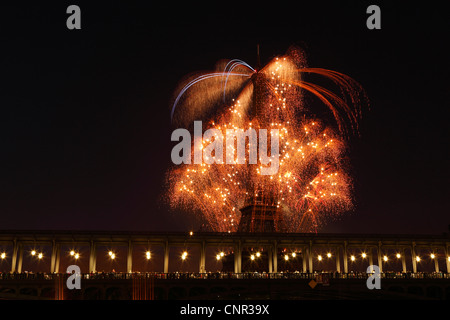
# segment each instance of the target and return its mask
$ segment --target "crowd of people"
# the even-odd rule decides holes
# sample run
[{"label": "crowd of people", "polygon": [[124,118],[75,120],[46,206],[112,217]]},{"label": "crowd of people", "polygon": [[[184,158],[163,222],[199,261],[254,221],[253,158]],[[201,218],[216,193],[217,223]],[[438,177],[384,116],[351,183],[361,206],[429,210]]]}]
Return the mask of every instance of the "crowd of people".
[{"label": "crowd of people", "polygon": [[[84,273],[80,274],[81,278],[87,280],[91,279],[120,280],[139,278],[169,279],[314,279],[321,275],[325,275],[330,279],[367,279],[370,274],[363,272],[351,272],[347,273],[333,272],[315,272],[311,273],[295,272],[282,272],[278,273],[256,272],[233,273],[231,272],[208,272],[204,273],[182,272],[173,272],[169,273],[155,272],[136,272],[130,273],[113,271],[109,272],[98,272]],[[28,272],[26,271],[21,273],[0,272],[0,280],[53,280],[63,276],[68,276],[71,274],[61,273]],[[434,278],[439,279],[446,278],[450,278],[450,274],[441,272],[435,272],[431,273],[421,272],[416,273],[408,272],[387,272],[379,274],[381,278],[392,279],[429,279]]]}]

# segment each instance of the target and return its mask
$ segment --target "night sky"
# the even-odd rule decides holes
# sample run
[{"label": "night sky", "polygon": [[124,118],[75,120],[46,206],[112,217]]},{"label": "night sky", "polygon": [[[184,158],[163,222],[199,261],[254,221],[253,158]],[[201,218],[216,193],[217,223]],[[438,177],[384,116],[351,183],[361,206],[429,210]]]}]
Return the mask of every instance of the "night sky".
[{"label": "night sky", "polygon": [[[1,48],[0,131],[0,229],[23,229],[185,231],[198,226],[190,214],[170,212],[164,204],[164,174],[171,164],[170,152],[174,144],[171,140],[170,104],[174,90],[181,79],[191,72],[213,69],[217,60],[239,58],[255,66],[256,60],[256,45],[260,43],[262,64],[296,44],[305,50],[310,66],[331,69],[347,74],[362,84],[370,100],[370,110],[364,109],[360,137],[351,138],[350,156],[355,184],[355,210],[328,224],[322,232],[440,234],[448,231],[450,217],[448,100],[449,102],[448,14],[439,6],[360,1],[314,5],[298,0],[293,6],[283,2],[268,3],[260,2],[256,6],[210,1],[207,5],[187,2],[182,6],[172,3],[155,5],[152,1],[131,3],[127,1],[54,2],[1,4],[0,33]],[[372,3],[381,7],[382,30],[366,29],[366,9]],[[72,3],[81,7],[81,30],[68,30],[66,9]]]}]

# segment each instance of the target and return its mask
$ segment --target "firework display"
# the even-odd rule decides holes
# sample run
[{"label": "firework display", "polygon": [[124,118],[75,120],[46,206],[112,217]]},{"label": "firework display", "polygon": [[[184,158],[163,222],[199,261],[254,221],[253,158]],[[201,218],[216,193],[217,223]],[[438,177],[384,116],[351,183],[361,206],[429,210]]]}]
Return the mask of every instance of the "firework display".
[{"label": "firework display", "polygon": [[[203,162],[173,166],[166,175],[172,208],[180,207],[198,214],[210,230],[221,232],[237,232],[241,216],[241,210],[249,200],[263,196],[280,213],[282,224],[275,226],[275,231],[298,232],[316,232],[329,220],[336,217],[352,208],[352,180],[349,174],[349,164],[346,155],[348,134],[358,131],[358,121],[361,117],[360,104],[363,91],[358,83],[344,74],[325,69],[307,67],[303,52],[297,48],[291,48],[285,55],[276,57],[263,67],[254,69],[246,63],[236,59],[219,63],[216,71],[190,77],[179,86],[171,114],[174,124],[187,126],[198,117],[209,117],[203,124],[203,131],[212,128],[220,130],[227,139],[231,129],[251,130],[276,129],[279,146],[278,170],[272,175],[261,175],[262,163],[250,164],[252,139],[246,140],[245,162],[237,158],[238,142],[224,144],[224,153],[233,154],[235,158],[225,163],[220,156],[207,164],[203,152]],[[195,146],[204,150],[211,142],[209,138],[192,145],[191,153],[195,153]],[[307,81],[308,76],[330,84],[335,90]],[[326,106],[320,117],[313,112],[311,105]],[[263,156],[258,152],[258,161]]]}]

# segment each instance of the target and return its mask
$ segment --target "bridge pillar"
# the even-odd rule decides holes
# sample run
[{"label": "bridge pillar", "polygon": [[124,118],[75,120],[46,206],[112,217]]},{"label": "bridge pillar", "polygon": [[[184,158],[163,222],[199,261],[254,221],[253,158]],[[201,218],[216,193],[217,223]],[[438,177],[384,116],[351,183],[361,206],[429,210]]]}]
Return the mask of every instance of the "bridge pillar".
[{"label": "bridge pillar", "polygon": [[415,242],[413,242],[411,246],[411,255],[412,261],[413,273],[417,273],[417,266],[416,255]]},{"label": "bridge pillar", "polygon": [[[369,262],[369,266],[373,266],[373,249],[374,248],[370,247],[370,251],[368,253]],[[373,272],[373,267],[371,267],[370,270],[370,272]]]},{"label": "bridge pillar", "polygon": [[168,241],[166,241],[164,245],[164,273],[168,273],[169,271],[169,259],[170,247]]},{"label": "bridge pillar", "polygon": [[445,248],[445,259],[446,263],[447,273],[450,273],[450,253],[448,245]]},{"label": "bridge pillar", "polygon": [[60,259],[60,246],[59,244],[56,258],[55,267],[55,272],[58,273],[59,273]]},{"label": "bridge pillar", "polygon": [[53,239],[52,244],[51,264],[50,267],[50,273],[57,273],[59,272],[60,252],[60,244],[55,242]]},{"label": "bridge pillar", "polygon": [[206,271],[206,254],[205,241],[202,241],[201,245],[200,254],[199,271],[199,273],[205,273]]},{"label": "bridge pillar", "polygon": [[16,270],[17,262],[19,247],[20,245],[16,239],[14,239],[13,242],[13,250],[11,266],[11,273],[15,272]]},{"label": "bridge pillar", "polygon": [[241,243],[240,241],[235,245],[234,254],[234,272],[237,273],[241,273],[242,271],[242,250]]},{"label": "bridge pillar", "polygon": [[21,273],[22,272],[23,256],[23,247],[20,243],[19,245],[18,254],[17,272],[17,273]]},{"label": "bridge pillar", "polygon": [[[437,253],[434,259],[435,267],[435,272],[438,273],[439,273],[439,267],[438,256]],[[435,250],[436,254],[438,250]]]},{"label": "bridge pillar", "polygon": [[273,272],[276,273],[278,272],[277,269],[278,250],[277,245],[277,241],[275,240],[273,244]]},{"label": "bridge pillar", "polygon": [[401,256],[402,262],[402,269],[403,273],[406,273],[407,272],[406,265],[406,261],[405,248],[402,248]]},{"label": "bridge pillar", "polygon": [[380,273],[384,272],[383,271],[383,262],[382,258],[381,245],[382,247],[381,240],[378,244],[377,253],[377,260]]},{"label": "bridge pillar", "polygon": [[434,260],[435,260],[435,269],[436,273],[439,273],[439,266],[438,257],[436,256]]},{"label": "bridge pillar", "polygon": [[314,272],[313,267],[313,250],[312,241],[310,241],[308,251],[308,264],[309,272],[312,273]]},{"label": "bridge pillar", "polygon": [[336,258],[336,271],[339,273],[341,273],[340,258],[340,248],[338,245],[336,248],[336,252],[335,256],[336,254],[335,260]]},{"label": "bridge pillar", "polygon": [[271,246],[269,246],[268,249],[268,265],[269,273],[273,273],[273,251]]},{"label": "bridge pillar", "polygon": [[90,243],[90,249],[89,266],[89,272],[95,273],[96,271],[96,244],[92,240]]},{"label": "bridge pillar", "polygon": [[348,273],[348,264],[347,247],[347,241],[345,241],[343,247],[343,257],[344,261],[343,259],[344,265],[344,273]]},{"label": "bridge pillar", "polygon": [[132,273],[132,244],[130,239],[128,243],[127,261],[127,273]]},{"label": "bridge pillar", "polygon": [[302,258],[303,269],[303,273],[306,273],[307,271],[307,259],[309,259],[309,254],[308,250],[306,246],[303,246],[302,249],[302,254],[303,260]]}]

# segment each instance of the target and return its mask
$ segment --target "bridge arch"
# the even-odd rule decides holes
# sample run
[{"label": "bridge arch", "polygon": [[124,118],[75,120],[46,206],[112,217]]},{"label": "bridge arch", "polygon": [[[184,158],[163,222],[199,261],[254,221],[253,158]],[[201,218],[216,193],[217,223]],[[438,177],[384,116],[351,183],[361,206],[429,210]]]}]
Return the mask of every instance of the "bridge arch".
[{"label": "bridge arch", "polygon": [[14,294],[16,293],[16,289],[11,287],[4,287],[0,288],[0,293],[13,294]]},{"label": "bridge arch", "polygon": [[410,294],[422,296],[424,295],[424,289],[420,286],[408,286],[407,292]]},{"label": "bridge arch", "polygon": [[37,297],[38,295],[38,289],[34,287],[21,287],[19,290],[19,294],[22,295],[34,296]]},{"label": "bridge arch", "polygon": [[204,295],[208,293],[208,291],[206,287],[202,286],[196,286],[189,289],[189,297],[194,297]]},{"label": "bridge arch", "polygon": [[178,299],[182,299],[187,297],[187,289],[183,287],[181,287],[175,286],[177,287],[173,287],[169,288],[168,294],[168,298],[169,300]]},{"label": "bridge arch", "polygon": [[97,286],[92,286],[85,288],[83,294],[85,300],[100,300],[104,298],[103,290],[101,287]]},{"label": "bridge arch", "polygon": [[107,287],[105,290],[105,299],[108,300],[127,300],[131,299],[130,293],[128,288],[112,286],[113,287]]},{"label": "bridge arch", "polygon": [[437,299],[442,299],[443,297],[443,289],[439,286],[428,286],[426,289],[426,296],[430,298]]}]

